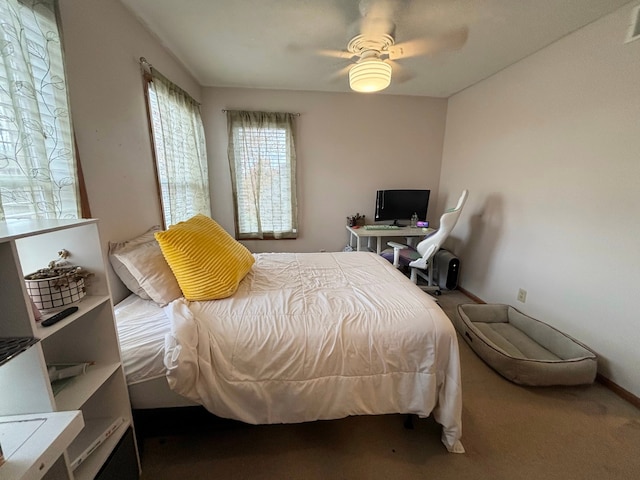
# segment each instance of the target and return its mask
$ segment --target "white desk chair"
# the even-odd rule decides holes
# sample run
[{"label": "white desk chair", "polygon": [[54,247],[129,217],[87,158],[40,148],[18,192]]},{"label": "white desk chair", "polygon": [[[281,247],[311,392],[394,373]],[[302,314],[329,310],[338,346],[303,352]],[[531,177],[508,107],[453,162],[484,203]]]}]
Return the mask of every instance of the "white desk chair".
[{"label": "white desk chair", "polygon": [[[413,248],[407,245],[401,244],[394,242],[388,242],[388,246],[393,247],[393,265],[398,268],[404,265],[408,266],[411,270],[410,277],[413,282],[417,284],[418,277],[425,279],[428,285],[419,285],[424,291],[433,291],[437,296],[441,293],[438,284],[433,279],[432,259],[451,232],[456,224],[468,196],[468,190],[464,189],[455,207],[446,211],[441,217],[438,230],[426,237]],[[389,259],[388,255],[389,251],[385,251],[382,255]]]}]

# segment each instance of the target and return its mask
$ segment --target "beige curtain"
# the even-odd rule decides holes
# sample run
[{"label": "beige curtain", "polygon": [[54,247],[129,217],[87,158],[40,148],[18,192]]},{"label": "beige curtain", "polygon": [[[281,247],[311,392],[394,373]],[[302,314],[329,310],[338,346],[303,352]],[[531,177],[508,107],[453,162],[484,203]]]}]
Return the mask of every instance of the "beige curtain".
[{"label": "beige curtain", "polygon": [[80,208],[74,142],[72,132],[62,51],[56,18],[55,4],[53,0],[3,0],[0,4],[0,211],[0,219],[23,218],[39,219],[48,218],[79,218]]},{"label": "beige curtain", "polygon": [[294,136],[294,114],[240,111],[227,111],[228,134],[229,138],[228,151],[236,218],[236,236],[240,239],[270,239],[297,238],[296,160]]},{"label": "beige curtain", "polygon": [[151,68],[151,73],[146,75],[149,112],[153,135],[156,166],[165,226],[169,226],[188,219],[198,213],[210,216],[210,199],[205,139],[199,104],[181,89]]}]

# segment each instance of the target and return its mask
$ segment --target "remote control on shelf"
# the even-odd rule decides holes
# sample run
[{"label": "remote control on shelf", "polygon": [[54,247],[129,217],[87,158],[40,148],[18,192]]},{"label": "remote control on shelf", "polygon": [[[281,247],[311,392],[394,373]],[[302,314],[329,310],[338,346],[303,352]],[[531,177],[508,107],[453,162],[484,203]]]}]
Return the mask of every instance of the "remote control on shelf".
[{"label": "remote control on shelf", "polygon": [[60,321],[70,315],[78,311],[78,306],[73,306],[61,311],[41,322],[42,326],[50,326]]}]

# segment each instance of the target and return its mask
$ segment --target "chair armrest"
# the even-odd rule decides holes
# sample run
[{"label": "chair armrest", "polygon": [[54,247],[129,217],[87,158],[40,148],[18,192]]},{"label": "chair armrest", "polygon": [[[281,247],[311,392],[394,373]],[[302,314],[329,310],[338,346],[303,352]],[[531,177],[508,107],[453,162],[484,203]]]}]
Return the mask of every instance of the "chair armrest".
[{"label": "chair armrest", "polygon": [[428,264],[433,256],[439,248],[438,245],[432,245],[426,250],[424,255],[420,259],[410,262],[409,266],[413,268],[418,268],[426,271]]},{"label": "chair armrest", "polygon": [[412,268],[418,268],[422,270],[426,270],[427,268],[428,263],[428,259],[424,257],[420,258],[420,259],[410,262],[409,265]]},{"label": "chair armrest", "polygon": [[400,250],[410,248],[406,245],[395,242],[388,242],[387,245],[391,247],[393,247],[394,251],[393,266],[397,268],[400,266],[399,261],[400,254]]}]

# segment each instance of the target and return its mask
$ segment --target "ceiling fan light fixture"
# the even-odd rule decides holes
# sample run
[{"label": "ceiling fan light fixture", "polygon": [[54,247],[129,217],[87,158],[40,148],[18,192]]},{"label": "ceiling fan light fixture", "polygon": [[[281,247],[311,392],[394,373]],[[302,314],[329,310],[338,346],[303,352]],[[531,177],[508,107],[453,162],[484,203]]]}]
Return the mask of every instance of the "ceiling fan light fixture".
[{"label": "ceiling fan light fixture", "polygon": [[392,69],[391,65],[378,58],[365,58],[351,67],[349,71],[349,84],[351,89],[357,92],[364,93],[368,93],[377,92],[383,90],[389,86],[391,81]]}]

